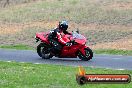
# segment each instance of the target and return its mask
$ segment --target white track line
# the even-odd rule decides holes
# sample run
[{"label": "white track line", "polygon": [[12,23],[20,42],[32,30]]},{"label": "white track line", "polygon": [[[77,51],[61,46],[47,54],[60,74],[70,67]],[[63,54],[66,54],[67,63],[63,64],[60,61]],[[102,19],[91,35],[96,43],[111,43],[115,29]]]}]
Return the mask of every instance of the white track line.
[{"label": "white track line", "polygon": [[126,70],[124,69],[120,68],[122,69],[115,69],[118,70]]},{"label": "white track line", "polygon": [[36,64],[42,64],[40,63],[33,63]]},{"label": "white track line", "polygon": [[8,62],[12,62],[10,61],[5,61]]}]

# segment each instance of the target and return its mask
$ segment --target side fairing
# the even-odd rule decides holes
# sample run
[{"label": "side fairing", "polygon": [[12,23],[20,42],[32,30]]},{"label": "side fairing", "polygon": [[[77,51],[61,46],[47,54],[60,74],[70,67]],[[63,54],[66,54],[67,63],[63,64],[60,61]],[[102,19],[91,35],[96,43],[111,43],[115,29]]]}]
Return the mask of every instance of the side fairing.
[{"label": "side fairing", "polygon": [[47,33],[41,32],[43,33],[36,33],[36,38],[38,38],[43,42],[47,42],[48,43],[47,39],[48,33]]}]

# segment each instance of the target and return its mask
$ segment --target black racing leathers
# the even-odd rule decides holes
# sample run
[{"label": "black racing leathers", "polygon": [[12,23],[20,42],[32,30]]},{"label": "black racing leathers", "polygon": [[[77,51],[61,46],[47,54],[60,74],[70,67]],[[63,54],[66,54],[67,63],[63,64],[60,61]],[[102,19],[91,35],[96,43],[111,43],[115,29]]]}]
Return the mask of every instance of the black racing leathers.
[{"label": "black racing leathers", "polygon": [[66,31],[60,31],[59,28],[57,28],[52,30],[51,30],[48,36],[48,39],[51,44],[53,47],[51,50],[54,54],[59,54],[59,53],[61,50],[64,44],[65,46],[66,42],[62,39],[61,33],[63,32],[65,34],[71,34]]}]

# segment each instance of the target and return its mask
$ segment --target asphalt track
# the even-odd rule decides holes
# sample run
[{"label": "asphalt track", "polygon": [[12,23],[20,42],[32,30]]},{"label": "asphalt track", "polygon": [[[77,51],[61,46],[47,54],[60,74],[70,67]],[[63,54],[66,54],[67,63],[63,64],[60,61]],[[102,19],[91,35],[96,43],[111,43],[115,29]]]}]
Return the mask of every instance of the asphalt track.
[{"label": "asphalt track", "polygon": [[9,61],[24,62],[28,62],[38,64],[51,64],[62,65],[75,66],[79,66],[79,65],[83,66],[92,67],[114,69],[125,70],[123,69],[132,70],[132,56],[128,56],[114,55],[101,55],[95,54],[92,60],[88,61],[81,61],[80,59],[76,58],[58,58],[54,57],[51,59],[42,59],[38,56],[36,52],[31,50],[16,50],[0,49],[0,60],[3,61]]}]

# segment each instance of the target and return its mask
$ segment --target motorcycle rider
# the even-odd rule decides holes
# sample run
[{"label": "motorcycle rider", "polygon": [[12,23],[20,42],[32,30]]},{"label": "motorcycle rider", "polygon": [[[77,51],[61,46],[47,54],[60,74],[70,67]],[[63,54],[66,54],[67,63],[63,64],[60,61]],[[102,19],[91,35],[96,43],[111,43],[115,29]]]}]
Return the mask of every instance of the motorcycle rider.
[{"label": "motorcycle rider", "polygon": [[49,36],[48,34],[48,39],[51,44],[53,47],[52,46],[51,51],[52,55],[53,53],[58,55],[59,54],[61,50],[64,45],[69,46],[73,45],[71,44],[73,43],[65,42],[62,38],[62,33],[71,35],[72,34],[67,31],[68,27],[68,22],[66,21],[61,21],[60,23],[59,21],[58,27],[50,31]]}]

